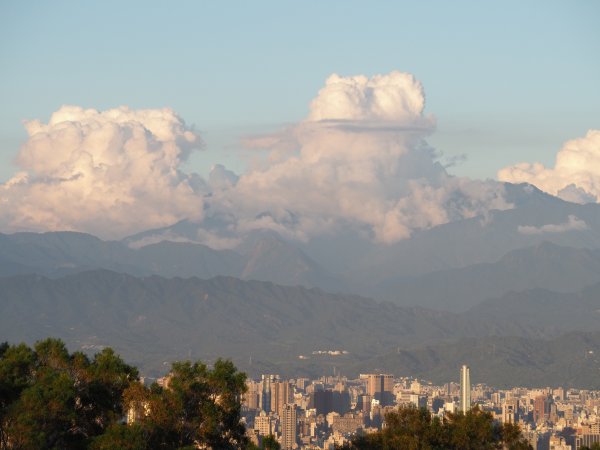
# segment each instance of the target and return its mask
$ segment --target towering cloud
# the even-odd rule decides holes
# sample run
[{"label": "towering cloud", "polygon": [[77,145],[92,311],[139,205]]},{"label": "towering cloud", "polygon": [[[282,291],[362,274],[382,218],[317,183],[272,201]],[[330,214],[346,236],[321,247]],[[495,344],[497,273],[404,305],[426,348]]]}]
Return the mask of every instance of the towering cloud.
[{"label": "towering cloud", "polygon": [[425,99],[421,84],[410,74],[395,71],[387,75],[376,75],[371,78],[363,76],[343,77],[333,74],[328,79],[325,86],[311,104],[311,110],[307,120],[311,121],[338,120],[371,121],[389,121],[397,124],[410,122],[421,118],[425,105]]},{"label": "towering cloud", "polygon": [[52,116],[48,124],[33,121],[26,124],[29,135],[16,160],[24,170],[0,187],[0,221],[3,231],[72,229],[91,232],[104,237],[116,237],[154,227],[165,226],[187,217],[203,224],[198,241],[226,246],[235,242],[238,235],[253,229],[268,228],[297,239],[305,239],[345,227],[352,228],[379,242],[391,243],[408,237],[415,230],[510,207],[505,201],[502,184],[451,177],[437,161],[437,153],[424,140],[435,128],[434,118],[424,115],[425,99],[421,84],[409,73],[393,72],[387,75],[344,77],[332,74],[312,102],[308,116],[302,122],[274,134],[246,139],[245,145],[265,149],[268,155],[261,163],[239,175],[216,163],[207,181],[194,174],[183,173],[179,167],[192,150],[199,146],[199,138],[171,109],[133,111],[123,107],[102,112],[74,107],[63,107]]},{"label": "towering cloud", "polygon": [[540,163],[529,163],[525,162],[502,169],[498,172],[498,178],[503,181],[516,183],[528,182],[549,193],[560,197],[568,201],[583,203],[592,202],[600,202],[600,130],[589,130],[585,137],[567,141],[557,154],[555,168],[547,168]]},{"label": "towering cloud", "polygon": [[301,238],[343,226],[352,226],[363,230],[376,240],[389,243],[408,237],[414,229],[430,227],[461,218],[482,214],[491,209],[501,209],[509,207],[503,199],[502,187],[498,184],[451,177],[436,160],[436,153],[423,139],[434,130],[434,119],[423,115],[425,100],[421,84],[410,74],[394,72],[387,75],[346,77],[332,75],[311,104],[311,110],[306,120],[280,134],[256,138],[250,145],[270,149],[267,166],[243,174],[226,196],[236,212],[241,212],[237,226],[241,229],[268,227]]},{"label": "towering cloud", "polygon": [[117,237],[143,228],[168,225],[184,217],[199,217],[202,212],[202,196],[198,194],[205,188],[203,181],[196,176],[183,174],[177,167],[200,142],[198,136],[170,109],[132,111],[125,107],[102,112],[71,106],[64,106],[52,115],[47,125],[34,120],[25,124],[29,137],[17,156],[17,163],[24,170],[0,187],[0,215],[4,229],[58,230],[62,229],[86,231],[105,237]]}]

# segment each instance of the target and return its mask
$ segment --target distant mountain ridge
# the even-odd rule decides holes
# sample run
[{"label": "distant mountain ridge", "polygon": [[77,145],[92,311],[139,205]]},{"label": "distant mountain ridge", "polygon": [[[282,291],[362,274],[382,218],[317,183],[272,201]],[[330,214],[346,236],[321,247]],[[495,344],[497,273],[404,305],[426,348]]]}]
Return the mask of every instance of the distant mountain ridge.
[{"label": "distant mountain ridge", "polygon": [[[501,211],[492,211],[485,217],[478,217],[452,222],[415,233],[411,238],[388,246],[382,245],[372,248],[352,273],[352,277],[363,282],[362,273],[366,282],[376,284],[394,277],[413,277],[433,272],[465,267],[476,264],[495,262],[512,250],[534,246],[546,241],[565,247],[595,249],[600,248],[600,204],[573,204],[542,192],[530,185],[518,185],[506,184],[507,199],[515,204],[515,208]],[[551,224],[555,225],[568,224],[570,215],[585,224],[585,228],[570,229],[565,226],[562,232],[544,232],[542,227]],[[522,233],[522,226],[540,229],[539,233]]]},{"label": "distant mountain ridge", "polygon": [[370,361],[370,365],[382,371],[392,371],[396,373],[408,373],[431,380],[435,383],[442,383],[456,378],[460,364],[468,364],[471,370],[471,382],[507,388],[518,386],[532,387],[551,386],[558,386],[588,389],[599,389],[598,371],[600,370],[600,332],[572,332],[548,340],[520,337],[508,337],[502,336],[471,338],[463,338],[454,343],[431,345],[420,349],[392,352],[377,357]]},{"label": "distant mountain ridge", "polygon": [[276,282],[280,284],[329,287],[335,290],[340,284],[335,276],[330,274],[298,249],[271,232],[257,232],[249,234],[237,250],[216,250],[199,243],[162,241],[136,248],[129,247],[125,242],[113,241],[103,241],[92,235],[73,232],[50,232],[46,233],[17,233],[10,235],[0,234],[0,276],[35,273],[53,277],[95,269],[106,269],[138,276],[157,274],[168,277],[189,277],[196,276],[206,279],[219,275]]},{"label": "distant mountain ridge", "polygon": [[509,252],[496,261],[437,271],[417,276],[397,276],[376,280],[363,275],[354,278],[331,274],[297,247],[272,232],[255,232],[250,234],[233,250],[226,249],[216,250],[201,244],[163,241],[137,248],[130,248],[124,242],[103,241],[93,236],[80,233],[59,232],[42,234],[22,233],[0,236],[0,276],[35,273],[53,277],[90,270],[105,269],[137,276],[158,275],[166,277],[197,277],[207,279],[217,276],[232,276],[240,279],[266,281],[289,286],[319,287],[329,292],[352,293],[389,301],[407,306],[421,306],[452,311],[463,311],[488,298],[498,297],[510,292],[538,288],[561,292],[573,292],[600,281],[600,249],[572,248],[560,246],[548,241],[543,241],[531,247],[521,248]]},{"label": "distant mountain ridge", "polygon": [[[515,207],[505,210],[494,210],[483,216],[451,221],[445,224],[414,232],[411,237],[392,244],[377,243],[366,231],[357,231],[350,228],[337,229],[325,234],[309,237],[304,241],[291,241],[278,236],[281,241],[298,250],[329,273],[341,276],[346,284],[349,280],[360,286],[377,286],[381,283],[394,278],[411,278],[434,272],[465,267],[476,264],[496,262],[508,252],[522,248],[535,246],[545,241],[561,246],[582,249],[600,249],[600,205],[592,203],[583,205],[568,202],[543,192],[529,184],[516,184],[504,183],[505,199]],[[208,217],[200,224],[182,221],[169,227],[146,231],[123,239],[126,243],[136,245],[163,239],[195,241],[208,232],[229,241],[237,237],[217,219]],[[253,232],[276,235],[273,231],[263,230]]]},{"label": "distant mountain ridge", "polygon": [[564,247],[545,241],[534,246],[511,251],[494,263],[484,263],[458,268],[434,272],[416,277],[385,280],[375,287],[362,292],[405,305],[417,304],[421,306],[455,311],[462,311],[478,304],[483,300],[502,296],[510,292],[518,292],[538,288],[559,292],[575,292],[587,286],[600,282],[600,249],[584,249]]},{"label": "distant mountain ridge", "polygon": [[[532,385],[544,370],[552,370],[543,380],[560,385],[563,370],[575,374],[577,368],[589,373],[591,363],[586,359],[573,359],[573,347],[565,355],[552,351],[546,360],[542,354],[530,358],[523,348],[546,349],[563,341],[561,335],[574,332],[583,339],[590,339],[590,350],[596,351],[597,332],[600,328],[600,283],[575,294],[561,294],[537,289],[490,300],[462,314],[455,314],[421,308],[408,308],[355,296],[329,294],[317,289],[280,286],[268,282],[244,281],[229,277],[218,277],[208,280],[189,278],[135,277],[104,270],[97,270],[51,279],[37,275],[22,275],[0,279],[0,340],[31,342],[49,336],[59,336],[74,348],[92,349],[110,345],[149,374],[161,373],[163,362],[192,357],[210,361],[219,356],[232,357],[238,366],[254,375],[271,370],[290,375],[320,374],[336,368],[350,372],[385,369],[395,373],[420,374],[429,378],[452,372],[454,365],[471,355],[484,355],[492,345],[503,348],[500,359],[481,356],[474,360],[481,375],[498,371],[490,381],[507,384],[515,380]],[[315,355],[320,350],[349,352],[339,356]],[[591,378],[578,378],[573,375],[573,380],[596,386]],[[503,357],[513,361],[500,371]]]},{"label": "distant mountain ridge", "polygon": [[[216,219],[208,217],[201,225],[186,220],[157,230],[147,230],[119,241],[103,241],[91,235],[73,232],[0,234],[0,276],[34,273],[54,277],[96,269],[105,269],[136,276],[195,277],[206,279],[220,275],[249,280],[267,281],[288,286],[318,287],[326,291],[361,295],[407,306],[421,306],[457,312],[465,310],[488,298],[499,297],[513,291],[540,288],[560,292],[573,292],[600,281],[600,204],[581,205],[567,202],[542,192],[530,185],[505,185],[506,197],[515,207],[509,210],[490,212],[488,216],[461,220],[414,233],[412,237],[391,245],[378,244],[349,230],[312,238],[304,242],[291,241],[270,230],[254,230],[237,237]],[[196,241],[207,235],[215,242],[232,248],[212,248]]]},{"label": "distant mountain ridge", "polygon": [[[429,377],[455,375],[457,363],[467,360],[478,374],[496,384],[542,384],[584,383],[578,387],[600,387],[591,374],[600,370],[595,357],[600,325],[600,204],[573,204],[544,193],[529,185],[506,185],[506,198],[515,208],[418,231],[409,238],[392,245],[378,244],[351,227],[296,243],[270,230],[254,230],[238,236],[213,217],[199,224],[184,220],[169,227],[142,232],[119,241],[105,241],[84,233],[69,232],[0,234],[0,340],[28,341],[57,335],[75,348],[94,349],[108,344],[149,373],[162,374],[165,362],[175,359],[229,357],[250,374],[273,372],[291,375],[317,375],[335,369],[350,372],[383,370]],[[216,249],[198,242],[214,242]],[[347,351],[333,356],[326,352]]]}]

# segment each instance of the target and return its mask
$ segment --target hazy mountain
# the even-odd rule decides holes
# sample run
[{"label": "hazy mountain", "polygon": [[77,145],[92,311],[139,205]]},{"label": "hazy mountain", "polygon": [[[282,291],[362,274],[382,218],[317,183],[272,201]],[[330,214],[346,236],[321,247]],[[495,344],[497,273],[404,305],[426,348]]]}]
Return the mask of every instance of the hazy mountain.
[{"label": "hazy mountain", "polygon": [[17,233],[8,235],[0,233],[0,276],[11,275],[18,273],[39,273],[54,276],[101,267],[108,269],[136,274],[142,271],[132,264],[131,251],[124,245],[118,242],[103,241],[89,234],[73,232],[49,232],[47,233]]},{"label": "hazy mountain", "polygon": [[[581,205],[570,203],[543,193],[532,186],[506,184],[506,195],[516,208],[504,211],[493,211],[489,216],[456,221],[416,233],[411,238],[389,246],[374,243],[366,237],[345,229],[333,235],[314,238],[305,243],[291,242],[272,231],[260,230],[236,237],[229,231],[218,231],[225,226],[216,219],[207,219],[201,226],[185,220],[172,226],[137,234],[118,242],[101,240],[91,235],[69,232],[0,234],[0,275],[8,276],[23,273],[37,273],[53,277],[99,268],[140,276],[151,275],[210,278],[219,275],[258,280],[293,286],[318,287],[331,292],[343,292],[390,300],[405,305],[415,305],[455,310],[465,309],[487,298],[536,287],[563,292],[574,291],[600,280],[600,204]],[[216,244],[227,244],[231,249],[213,248],[196,242],[203,237]]]},{"label": "hazy mountain", "polygon": [[164,241],[138,248],[129,250],[130,259],[145,274],[156,274],[169,277],[191,277],[196,276],[207,279],[218,275],[231,276],[239,276],[244,268],[244,262],[238,253],[230,250],[214,250],[207,246],[199,244],[180,242]]},{"label": "hazy mountain", "polygon": [[[272,232],[256,232],[248,234],[235,250],[224,249],[216,250],[199,243],[179,241],[154,241],[151,235],[140,237],[152,243],[137,248],[128,246],[127,242],[103,241],[91,235],[71,232],[37,233],[0,234],[0,277],[19,274],[36,273],[54,277],[99,268],[135,275],[152,275],[188,277],[196,276],[206,279],[219,275],[274,282],[287,285],[317,286],[337,290],[341,284],[339,279],[330,274],[298,249]],[[187,225],[180,223],[179,229]]]},{"label": "hazy mountain", "polygon": [[[499,298],[487,300],[472,308],[462,315],[471,322],[476,322],[482,320],[489,323],[492,317],[499,326],[498,331],[491,331],[496,334],[506,334],[504,324],[510,323],[517,327],[537,330],[547,336],[555,335],[567,331],[600,331],[600,284],[595,284],[575,293],[557,293],[542,289],[534,289],[521,292],[511,292]],[[512,334],[521,334],[516,331]]]},{"label": "hazy mountain", "polygon": [[[370,360],[369,365],[383,371],[395,373],[405,373],[430,379],[436,384],[458,379],[460,365],[465,364],[470,366],[472,384],[481,382],[498,387],[525,386],[529,387],[550,386],[574,387],[592,389],[600,389],[600,380],[597,375],[600,368],[600,332],[590,333],[579,332],[562,335],[550,340],[514,337],[464,338],[455,343],[429,346],[416,350],[399,350]],[[364,366],[363,362],[355,371]]]},{"label": "hazy mountain", "polygon": [[[507,292],[506,286],[516,282],[515,289],[542,287],[557,289],[556,283],[552,284],[556,270],[550,270],[544,280],[542,271],[534,276],[535,280],[528,284],[524,276],[520,282],[510,273],[509,261],[498,261],[509,252],[549,242],[574,249],[600,249],[600,204],[581,205],[567,202],[547,194],[528,184],[505,184],[506,199],[514,205],[513,209],[491,212],[488,216],[454,221],[447,224],[414,233],[412,237],[392,245],[376,244],[366,234],[342,229],[328,235],[314,237],[305,242],[290,242],[272,232],[256,232],[262,236],[271,236],[281,248],[278,258],[272,257],[273,243],[264,242],[265,255],[261,262],[268,262],[258,270],[254,269],[252,278],[290,284],[299,279],[297,275],[298,268],[306,267],[306,259],[310,260],[311,276],[304,277],[303,284],[399,301],[404,304],[419,304],[444,307],[437,290],[445,277],[460,279],[460,274],[444,271],[482,264],[495,264],[487,269],[483,266],[471,271],[476,278],[474,288],[462,293],[457,286],[451,294],[450,308],[456,303],[454,299],[465,295],[469,298],[460,306],[465,307],[485,298]],[[173,238],[190,239],[201,234],[204,228],[219,234],[219,222],[210,221],[201,225],[184,221],[167,228],[149,231],[131,238],[126,238],[128,242],[156,239],[166,236]],[[568,285],[576,285],[582,278],[587,285],[593,268],[586,269],[581,263],[574,266],[584,271],[577,274],[575,269],[567,272],[575,277],[570,282],[565,275],[561,279]],[[311,263],[328,272],[324,278],[315,276],[318,272]],[[241,243],[234,251],[249,247],[246,243]],[[435,272],[439,272],[432,277],[416,278]],[[488,273],[498,269],[497,279]],[[486,284],[480,277],[491,277]],[[478,294],[489,289],[489,294],[482,296]],[[253,237],[246,236],[245,241],[252,241]],[[528,268],[530,277],[534,268]],[[288,262],[288,255],[295,255]],[[223,238],[232,238],[228,233]]]},{"label": "hazy mountain", "polygon": [[518,292],[536,288],[541,288],[558,292],[576,292],[589,285],[600,282],[600,250],[579,249],[564,247],[548,242],[543,242],[532,247],[518,249],[505,254],[498,262],[477,264],[458,269],[450,269],[410,278],[394,278],[385,280],[375,287],[367,288],[366,292],[378,298],[387,299],[402,304],[438,308],[454,311],[464,310],[479,303],[484,299],[501,296],[512,291]]},{"label": "hazy mountain", "polygon": [[299,249],[281,238],[277,233],[266,231],[249,233],[235,250],[244,257],[245,264],[240,278],[250,280],[262,280],[269,281],[279,284],[294,286],[299,285],[320,288],[331,291],[336,291],[343,288],[343,280],[330,274],[318,264]]},{"label": "hazy mountain", "polygon": [[[383,245],[375,246],[358,261],[358,265],[351,273],[351,278],[369,286],[397,277],[409,277],[454,268],[460,268],[475,264],[497,261],[508,252],[520,248],[532,246],[548,241],[564,247],[600,249],[600,204],[589,204],[583,205],[567,202],[547,194],[528,184],[514,185],[506,183],[506,198],[516,206],[512,209],[492,212],[488,216],[456,221],[416,233],[409,239],[387,246]],[[574,217],[576,226],[569,226],[570,216]]]},{"label": "hazy mountain", "polygon": [[[419,348],[427,344],[437,349],[445,341],[451,348],[456,338],[490,336],[551,337],[571,329],[599,329],[600,283],[578,294],[558,294],[537,290],[519,298],[510,296],[488,302],[460,315],[417,308],[407,308],[355,296],[327,294],[320,290],[280,286],[265,282],[244,281],[229,277],[218,277],[210,280],[152,277],[139,278],[104,270],[81,273],[57,279],[28,275],[0,279],[0,340],[31,342],[47,336],[59,336],[75,348],[94,348],[109,344],[148,373],[160,373],[163,361],[184,358],[214,359],[219,356],[231,357],[243,369],[255,374],[276,367],[280,373],[319,374],[333,366],[347,370],[374,370],[383,364],[375,356],[396,353],[421,355]],[[312,354],[321,350],[350,352],[339,356]],[[420,363],[413,367],[398,365],[398,370],[419,370],[430,367]]]},{"label": "hazy mountain", "polygon": [[[582,205],[568,202],[543,192],[531,185],[504,183],[506,201],[514,205],[512,209],[491,211],[486,217],[452,220],[446,224],[415,232],[410,238],[391,245],[375,243],[366,230],[338,229],[326,235],[312,237],[305,242],[293,242],[277,237],[282,242],[286,242],[290,249],[301,250],[304,255],[329,272],[357,282],[356,286],[371,286],[396,277],[411,277],[452,268],[460,268],[475,264],[495,262],[509,251],[549,241],[561,246],[577,248],[600,248],[600,204]],[[196,241],[207,233],[223,239],[231,239],[235,237],[223,221],[213,218],[208,218],[201,224],[183,221],[168,227],[148,231],[126,238],[125,242],[138,246],[163,239]],[[274,232],[263,231],[258,233],[274,235]]]},{"label": "hazy mountain", "polygon": [[448,317],[424,310],[403,308],[358,297],[334,295],[298,287],[285,287],[263,282],[243,281],[234,278],[220,277],[211,280],[151,277],[139,278],[108,271],[91,271],[56,279],[27,275],[0,279],[0,327],[3,339],[32,341],[47,336],[60,336],[72,345],[85,348],[90,346],[111,345],[144,368],[158,370],[162,360],[185,356],[189,349],[192,356],[211,359],[220,355],[243,359],[253,355],[275,362],[295,360],[300,355],[319,350],[346,350],[363,355],[426,339],[442,338],[452,336],[454,323]]}]

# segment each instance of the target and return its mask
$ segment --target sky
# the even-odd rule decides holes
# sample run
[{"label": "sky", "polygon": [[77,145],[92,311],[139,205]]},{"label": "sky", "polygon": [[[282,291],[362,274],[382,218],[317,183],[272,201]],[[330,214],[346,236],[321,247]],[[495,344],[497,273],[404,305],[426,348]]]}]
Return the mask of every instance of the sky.
[{"label": "sky", "polygon": [[[104,112],[127,106],[130,119],[146,129],[149,116],[135,112],[169,108],[176,116],[164,115],[165,128],[154,128],[161,144],[176,145],[188,130],[195,135],[193,146],[201,151],[183,150],[173,159],[165,147],[164,172],[184,172],[165,181],[165,186],[184,182],[187,188],[213,196],[214,187],[200,188],[198,183],[208,182],[212,168],[218,165],[223,180],[260,192],[257,186],[275,180],[281,149],[269,151],[270,169],[257,162],[257,144],[266,135],[289,143],[290,129],[295,143],[308,149],[325,146],[324,137],[307,137],[305,123],[316,114],[313,103],[333,73],[347,81],[359,75],[374,80],[397,72],[411,74],[420,85],[404,87],[413,93],[423,91],[424,109],[414,109],[400,118],[394,111],[381,115],[374,109],[357,116],[341,110],[323,116],[324,120],[399,121],[393,127],[413,126],[417,118],[429,121],[422,136],[431,147],[426,157],[441,164],[449,174],[474,180],[529,181],[556,195],[583,201],[600,200],[600,173],[569,172],[571,163],[553,168],[557,154],[577,155],[580,167],[597,162],[597,137],[587,130],[600,129],[600,3],[593,1],[455,1],[381,2],[369,5],[357,1],[54,2],[0,1],[0,181],[8,192],[0,207],[0,230],[36,229],[33,221],[48,220],[48,212],[41,213],[33,184],[55,186],[65,173],[52,172],[53,160],[67,144],[54,138],[52,145],[35,143],[32,134],[65,105]],[[407,233],[389,222],[392,209],[399,214],[397,199],[406,196],[406,188],[369,185],[377,195],[385,191],[375,209],[381,220],[365,219],[341,210],[337,216],[367,223],[381,240],[396,239]],[[13,209],[17,198],[27,198],[31,205],[26,214],[37,219],[15,225],[7,209]],[[172,202],[182,206],[147,224],[155,225],[192,214],[183,194]],[[448,207],[443,214],[427,212],[428,217],[407,227],[431,226],[449,220]],[[87,230],[94,218],[55,222],[55,226]],[[28,172],[27,188],[12,189],[16,174]],[[309,170],[309,160],[301,158],[293,170]],[[468,214],[477,213],[482,197],[470,203]],[[235,202],[230,195],[224,203],[242,202],[241,187]],[[83,120],[80,112],[67,114],[71,120]],[[128,187],[127,196],[148,188]],[[171,139],[162,139],[161,130],[169,129]],[[385,145],[365,138],[364,145]],[[121,221],[123,233],[132,230]],[[360,85],[370,93],[372,84]],[[265,179],[259,181],[257,165]]]}]

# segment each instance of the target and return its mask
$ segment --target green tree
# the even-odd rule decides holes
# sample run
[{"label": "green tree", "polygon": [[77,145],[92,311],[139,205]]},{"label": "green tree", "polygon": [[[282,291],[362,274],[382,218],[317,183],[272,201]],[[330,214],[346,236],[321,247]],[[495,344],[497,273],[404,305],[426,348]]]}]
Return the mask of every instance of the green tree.
[{"label": "green tree", "polygon": [[475,408],[465,413],[448,414],[443,421],[436,417],[432,417],[431,413],[425,409],[419,409],[412,407],[402,407],[386,415],[384,429],[380,432],[356,437],[352,442],[343,448],[351,450],[394,450],[464,450],[475,449],[480,450],[495,449],[523,450],[531,448],[523,438],[517,425],[502,425],[494,422],[492,415]]},{"label": "green tree", "polygon": [[81,371],[80,379],[85,381],[78,390],[80,401],[80,412],[87,416],[88,422],[95,425],[95,429],[89,431],[89,433],[96,434],[102,431],[111,424],[121,419],[125,413],[122,401],[124,392],[130,385],[138,379],[138,370],[134,367],[127,365],[111,348],[106,348],[94,356],[93,360],[87,365],[83,359],[84,355],[74,354],[81,359],[81,367],[86,369]]},{"label": "green tree", "polygon": [[425,409],[418,409],[414,407],[401,408],[386,416],[386,426],[382,431],[382,436],[385,446],[392,448],[404,448],[408,450],[416,450],[428,448],[436,448],[444,442],[445,438],[439,418],[432,418],[431,414]]},{"label": "green tree", "polygon": [[244,448],[247,444],[244,425],[241,421],[241,396],[245,390],[245,374],[239,372],[230,361],[218,360],[211,371],[202,363],[180,362],[174,363],[169,378],[168,387],[164,388],[154,385],[149,390],[138,384],[132,384],[125,393],[126,404],[145,410],[138,420],[148,439],[150,448],[165,448],[174,449],[197,444],[202,444],[212,448],[227,449]]},{"label": "green tree", "polygon": [[479,450],[501,448],[502,438],[502,431],[500,425],[494,424],[492,414],[481,411],[478,406],[464,413],[460,412],[454,414],[450,413],[447,417],[447,424],[449,431],[449,441],[451,448],[458,448],[466,450],[477,449]]},{"label": "green tree", "polygon": [[32,373],[36,360],[36,355],[29,347],[24,344],[16,346],[10,346],[6,343],[3,343],[0,348],[0,448],[7,448],[8,442],[7,428],[11,420],[8,415],[10,410],[26,388],[30,385],[33,377]]},{"label": "green tree", "polygon": [[[195,448],[199,445],[222,450],[250,448],[241,419],[241,397],[245,389],[246,376],[235,368],[231,361],[218,360],[211,369],[202,363],[180,362],[173,364],[168,386],[164,388],[155,384],[148,389],[139,382],[137,368],[128,365],[108,347],[90,358],[82,352],[69,353],[63,341],[50,338],[36,343],[32,349],[25,345],[0,344],[0,449],[57,449],[66,450],[119,448],[137,450],[160,448],[178,450]],[[122,419],[130,410],[135,413],[137,422],[129,426],[123,424]]]},{"label": "green tree", "polygon": [[109,349],[97,354],[92,362],[81,352],[69,353],[64,343],[57,339],[50,338],[36,343],[33,350],[23,344],[5,348],[0,357],[0,381],[1,401],[0,430],[2,434],[1,448],[42,449],[85,449],[92,438],[101,434],[112,424],[120,420],[123,414],[122,395],[129,383],[137,378],[137,370],[127,365]]},{"label": "green tree", "polygon": [[0,343],[0,358],[2,358],[4,354],[8,349],[10,347],[9,343],[5,341],[5,342]]},{"label": "green tree", "polygon": [[137,424],[128,425],[122,424],[112,424],[105,432],[94,439],[89,447],[90,450],[144,450],[148,449],[146,439],[142,427]]},{"label": "green tree", "polygon": [[593,443],[592,445],[588,447],[589,446],[584,446],[580,447],[580,450],[600,450],[600,443]]},{"label": "green tree", "polygon": [[84,436],[79,432],[77,424],[76,403],[76,394],[74,386],[66,373],[56,372],[46,367],[38,368],[35,383],[23,391],[18,401],[13,406],[10,413],[9,433],[14,446],[18,448],[30,449],[43,448],[85,448]]},{"label": "green tree", "polygon": [[516,424],[507,423],[502,426],[501,432],[502,434],[502,440],[507,450],[527,450],[531,448],[530,444],[528,442],[521,433],[520,427]]},{"label": "green tree", "polygon": [[438,417],[433,418],[427,410],[412,406],[400,408],[385,415],[385,427],[382,431],[357,437],[347,448],[359,450],[376,449],[399,449],[414,450],[444,448],[445,438],[443,427]]},{"label": "green tree", "polygon": [[261,443],[261,447],[259,447],[263,450],[279,450],[281,449],[281,445],[279,443],[273,435],[268,435],[263,438]]}]

